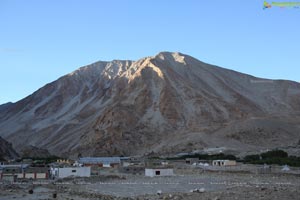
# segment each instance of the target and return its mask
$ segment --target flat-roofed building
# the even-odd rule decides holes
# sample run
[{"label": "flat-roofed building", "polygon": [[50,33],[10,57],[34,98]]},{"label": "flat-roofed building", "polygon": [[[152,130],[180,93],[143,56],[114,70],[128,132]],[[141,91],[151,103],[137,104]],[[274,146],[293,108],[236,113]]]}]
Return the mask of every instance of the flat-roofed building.
[{"label": "flat-roofed building", "polygon": [[215,166],[236,166],[236,161],[234,160],[213,160],[212,165]]},{"label": "flat-roofed building", "polygon": [[173,176],[174,174],[173,168],[163,167],[154,167],[150,168],[146,168],[145,171],[145,176],[153,177],[162,176]]},{"label": "flat-roofed building", "polygon": [[85,166],[90,166],[107,167],[117,167],[121,164],[121,160],[125,159],[129,159],[126,157],[81,157],[83,158],[79,158],[78,163],[83,164]]},{"label": "flat-roofed building", "polygon": [[17,165],[2,165],[0,166],[1,170],[0,175],[0,179],[3,179],[3,177],[14,176],[15,176],[20,179],[47,179],[49,176],[49,168],[45,167],[29,167],[29,165],[27,164],[21,164]]},{"label": "flat-roofed building", "polygon": [[55,168],[55,167],[50,169],[51,178],[57,178],[74,177],[90,177],[91,175],[91,167],[71,167]]}]

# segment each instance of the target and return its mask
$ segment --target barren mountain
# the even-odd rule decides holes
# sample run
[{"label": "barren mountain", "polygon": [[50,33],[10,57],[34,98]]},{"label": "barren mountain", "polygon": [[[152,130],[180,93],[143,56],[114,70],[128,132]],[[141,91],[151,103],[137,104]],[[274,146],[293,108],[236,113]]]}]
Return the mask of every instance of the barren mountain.
[{"label": "barren mountain", "polygon": [[121,155],[144,154],[155,152],[163,154],[194,151],[204,148],[217,147],[223,147],[237,152],[241,152],[280,147],[297,147],[300,136],[300,84],[292,81],[262,79],[204,63],[189,56],[179,53],[162,52],[155,56],[143,58],[137,61],[124,61],[116,60],[109,62],[98,62],[81,68],[43,87],[31,95],[16,103],[0,106],[0,135],[12,143],[18,151],[30,145],[49,150],[51,154],[75,156],[79,153],[83,155]]},{"label": "barren mountain", "polygon": [[20,153],[21,156],[26,158],[30,157],[28,158],[47,158],[51,156],[51,155],[48,151],[48,150],[29,145],[30,146],[27,146],[23,147],[22,151]]},{"label": "barren mountain", "polygon": [[12,159],[18,158],[18,155],[16,151],[12,148],[12,144],[8,142],[1,137],[0,138],[0,161]]}]

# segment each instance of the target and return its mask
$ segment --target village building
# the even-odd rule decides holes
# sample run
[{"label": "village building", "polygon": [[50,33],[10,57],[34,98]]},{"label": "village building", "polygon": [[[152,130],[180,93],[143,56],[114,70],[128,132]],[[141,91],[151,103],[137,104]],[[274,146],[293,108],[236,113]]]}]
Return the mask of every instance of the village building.
[{"label": "village building", "polygon": [[234,160],[213,160],[212,165],[215,166],[236,166],[236,161]]},{"label": "village building", "polygon": [[50,170],[51,178],[57,178],[74,177],[90,177],[91,175],[91,167],[65,167],[61,168],[57,167],[51,167]]},{"label": "village building", "polygon": [[72,165],[74,162],[68,159],[57,159],[56,163],[58,164],[65,165]]},{"label": "village building", "polygon": [[119,168],[119,172],[122,173],[137,175],[144,175],[145,171],[145,167],[136,165],[129,165],[131,166],[127,166],[121,167]]},{"label": "village building", "polygon": [[11,174],[1,174],[1,179],[0,180],[6,182],[16,182],[17,180],[17,175]]},{"label": "village building", "polygon": [[186,164],[192,164],[197,163],[195,164],[199,163],[199,158],[186,158],[185,160]]},{"label": "village building", "polygon": [[145,164],[145,160],[143,158],[139,157],[131,157],[127,158],[126,156],[126,158],[122,157],[121,161],[121,165],[122,167],[135,166],[144,166]]},{"label": "village building", "polygon": [[9,177],[9,179],[13,178],[14,179],[15,177],[19,179],[47,179],[49,176],[49,168],[45,167],[30,167],[30,165],[28,164],[20,164],[16,165],[1,165],[0,168],[1,168],[0,173],[0,179],[1,179]]},{"label": "village building", "polygon": [[82,164],[84,166],[91,166],[106,167],[110,167],[115,168],[119,166],[120,166],[122,160],[129,159],[126,157],[81,157],[83,158],[79,158],[78,163]]},{"label": "village building", "polygon": [[34,179],[48,179],[49,177],[49,168],[45,167],[30,167],[26,169],[25,169],[23,174],[21,175],[19,174],[17,178]]},{"label": "village building", "polygon": [[262,166],[258,166],[257,171],[257,173],[261,174],[270,173],[272,172],[272,166],[265,164]]},{"label": "village building", "polygon": [[173,168],[163,167],[155,167],[151,168],[146,168],[145,171],[145,176],[153,177],[160,176],[173,176],[174,174]]}]

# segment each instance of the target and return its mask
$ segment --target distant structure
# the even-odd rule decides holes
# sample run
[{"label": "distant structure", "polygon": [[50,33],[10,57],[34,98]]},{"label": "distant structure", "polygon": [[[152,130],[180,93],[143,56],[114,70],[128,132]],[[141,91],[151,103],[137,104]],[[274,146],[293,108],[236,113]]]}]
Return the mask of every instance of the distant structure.
[{"label": "distant structure", "polygon": [[67,167],[61,168],[55,167],[51,167],[50,170],[51,178],[57,178],[74,177],[90,177],[91,175],[91,167]]},{"label": "distant structure", "polygon": [[74,162],[68,159],[58,159],[56,162],[56,163],[61,164],[65,164],[70,165],[74,163]]},{"label": "distant structure", "polygon": [[121,164],[121,160],[128,159],[127,157],[81,157],[83,158],[79,158],[78,163],[83,164],[85,166],[90,166],[107,167],[113,167],[113,168],[117,167]]},{"label": "distant structure", "polygon": [[185,160],[186,164],[194,164],[194,163],[198,164],[199,162],[199,158],[186,158]]},{"label": "distant structure", "polygon": [[164,167],[160,166],[161,167],[157,166],[159,167],[146,168],[145,171],[145,176],[151,177],[160,176],[173,176],[174,174],[173,168]]},{"label": "distant structure", "polygon": [[145,171],[145,159],[141,157],[138,157],[134,156],[136,157],[131,157],[127,159],[122,158],[121,161],[121,166],[119,168],[119,172],[122,173],[138,175],[144,175]]},{"label": "distant structure", "polygon": [[271,173],[272,171],[272,167],[270,165],[264,164],[263,166],[259,166],[257,170],[257,173],[262,174],[267,173]]},{"label": "distant structure", "polygon": [[0,165],[0,179],[4,179],[6,177],[12,177],[20,179],[47,179],[49,176],[49,171],[47,167],[30,167],[30,165],[28,164],[19,164],[15,165]]},{"label": "distant structure", "polygon": [[127,158],[126,156],[126,158],[122,157],[121,159],[121,163],[122,167],[135,166],[144,166],[145,164],[145,159],[141,157],[131,157]]},{"label": "distant structure", "polygon": [[290,171],[290,167],[288,165],[284,165],[282,169],[280,170],[283,171]]},{"label": "distant structure", "polygon": [[137,175],[144,175],[145,171],[145,167],[143,166],[139,166],[131,165],[129,166],[124,166],[119,168],[119,172],[122,173]]},{"label": "distant structure", "polygon": [[212,165],[215,166],[236,166],[236,161],[234,160],[213,160]]}]

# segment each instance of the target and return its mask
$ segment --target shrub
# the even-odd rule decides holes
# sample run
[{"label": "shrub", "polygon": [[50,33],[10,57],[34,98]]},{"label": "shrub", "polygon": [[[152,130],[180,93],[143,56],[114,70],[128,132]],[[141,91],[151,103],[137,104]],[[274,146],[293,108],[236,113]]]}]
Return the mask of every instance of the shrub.
[{"label": "shrub", "polygon": [[260,160],[260,155],[256,154],[252,155],[248,155],[244,157],[244,161],[246,162],[257,161],[255,160]]},{"label": "shrub", "polygon": [[244,163],[259,164],[265,164],[263,163],[270,164],[287,165],[291,166],[300,167],[300,157],[292,156],[287,156],[289,155],[285,152],[281,150],[274,150],[263,153],[259,155],[255,154],[253,155],[249,155],[245,156],[243,161]]},{"label": "shrub", "polygon": [[201,160],[237,160],[237,158],[233,155],[228,155],[221,153],[219,154],[210,155],[206,154],[201,154],[185,155],[180,157],[176,157],[166,158],[169,160],[186,159],[187,158],[199,158]]},{"label": "shrub", "polygon": [[275,158],[287,158],[288,156],[288,155],[285,151],[281,150],[271,150],[273,151],[269,151],[265,153],[262,153],[261,155],[262,159]]}]

